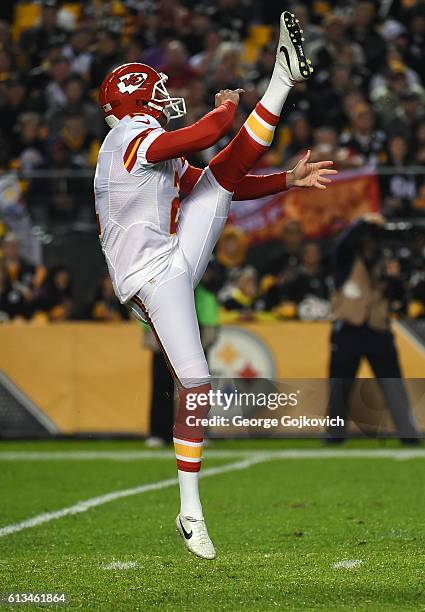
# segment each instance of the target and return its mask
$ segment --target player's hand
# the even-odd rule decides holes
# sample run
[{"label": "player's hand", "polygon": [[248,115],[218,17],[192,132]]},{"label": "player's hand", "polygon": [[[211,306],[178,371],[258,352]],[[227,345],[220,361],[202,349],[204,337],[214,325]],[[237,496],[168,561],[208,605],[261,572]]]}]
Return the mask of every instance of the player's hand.
[{"label": "player's hand", "polygon": [[293,170],[288,172],[286,181],[287,187],[314,187],[320,189],[326,189],[326,184],[331,182],[329,175],[337,174],[337,170],[332,169],[333,161],[324,161],[313,163],[309,162],[311,152],[309,149],[306,154],[297,164]]},{"label": "player's hand", "polygon": [[215,96],[215,106],[216,108],[222,104],[227,101],[233,102],[237,107],[239,103],[239,98],[240,94],[244,92],[244,89],[240,89],[232,90],[227,89],[225,90],[220,90]]}]

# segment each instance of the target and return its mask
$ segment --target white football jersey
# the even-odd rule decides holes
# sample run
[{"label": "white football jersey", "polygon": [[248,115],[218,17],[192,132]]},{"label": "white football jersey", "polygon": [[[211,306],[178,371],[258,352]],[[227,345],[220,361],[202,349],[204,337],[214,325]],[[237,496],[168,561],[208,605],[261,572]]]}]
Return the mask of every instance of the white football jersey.
[{"label": "white football jersey", "polygon": [[176,226],[179,209],[179,182],[188,165],[183,158],[150,164],[145,157],[149,146],[164,130],[156,119],[146,114],[124,117],[107,135],[100,149],[94,181],[96,214],[98,219],[100,240],[117,297],[123,304],[135,295],[145,283],[152,279],[166,267],[170,257],[177,245]]}]

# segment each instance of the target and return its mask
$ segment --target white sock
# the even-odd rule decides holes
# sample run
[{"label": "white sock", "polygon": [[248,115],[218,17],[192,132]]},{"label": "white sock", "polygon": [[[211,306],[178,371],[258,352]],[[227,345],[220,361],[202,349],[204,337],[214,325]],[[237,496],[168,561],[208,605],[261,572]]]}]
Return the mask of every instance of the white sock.
[{"label": "white sock", "polygon": [[288,76],[281,66],[276,62],[269,85],[260,102],[268,111],[277,116],[281,114],[282,109],[290,91],[293,86]]},{"label": "white sock", "polygon": [[180,510],[181,515],[185,517],[191,517],[197,519],[203,519],[202,507],[199,495],[198,481],[199,479],[199,472],[187,472],[178,470],[178,477],[179,481],[181,505]]}]

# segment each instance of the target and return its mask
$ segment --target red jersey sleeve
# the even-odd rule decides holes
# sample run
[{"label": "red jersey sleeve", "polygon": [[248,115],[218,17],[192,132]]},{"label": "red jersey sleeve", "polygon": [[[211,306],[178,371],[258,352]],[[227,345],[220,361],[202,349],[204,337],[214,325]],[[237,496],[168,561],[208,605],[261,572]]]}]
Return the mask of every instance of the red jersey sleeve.
[{"label": "red jersey sleeve", "polygon": [[[246,175],[242,181],[236,187],[232,199],[236,201],[241,200],[245,200],[256,199],[281,192],[287,189],[286,182],[286,172],[281,172],[267,175]],[[180,190],[183,195],[189,195],[202,174],[203,170],[187,164],[186,168],[181,176],[180,185]]]},{"label": "red jersey sleeve", "polygon": [[188,164],[186,168],[180,179],[180,191],[182,195],[186,195],[190,194],[193,188],[199,179],[203,172],[203,170]]},{"label": "red jersey sleeve", "polygon": [[212,146],[226,134],[231,127],[237,106],[233,102],[227,101],[203,117],[193,125],[170,132],[164,132],[157,137],[150,145],[146,152],[146,158],[149,163],[155,163],[166,160],[178,158],[190,153],[201,151]]},{"label": "red jersey sleeve", "polygon": [[236,187],[233,197],[235,201],[256,199],[281,192],[287,190],[286,181],[286,171],[267,175],[246,175]]}]

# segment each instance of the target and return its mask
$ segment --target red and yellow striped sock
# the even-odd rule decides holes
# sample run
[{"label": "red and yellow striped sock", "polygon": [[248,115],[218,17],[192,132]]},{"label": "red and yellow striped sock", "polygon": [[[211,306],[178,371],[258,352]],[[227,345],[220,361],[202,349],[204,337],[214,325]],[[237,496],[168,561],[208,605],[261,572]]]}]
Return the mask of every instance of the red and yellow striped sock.
[{"label": "red and yellow striped sock", "polygon": [[185,439],[174,437],[173,439],[175,451],[177,467],[179,471],[186,472],[199,472],[201,466],[203,439]]},{"label": "red and yellow striped sock", "polygon": [[256,164],[272,143],[274,132],[280,118],[266,109],[262,104],[258,103],[234,139],[219,153],[211,161],[209,166],[214,176],[222,187],[230,191],[234,191],[235,187]]},{"label": "red and yellow striped sock", "polygon": [[280,118],[270,112],[260,103],[258,103],[254,111],[250,114],[243,127],[254,141],[266,149],[271,145],[274,136],[274,132],[279,119]]}]

